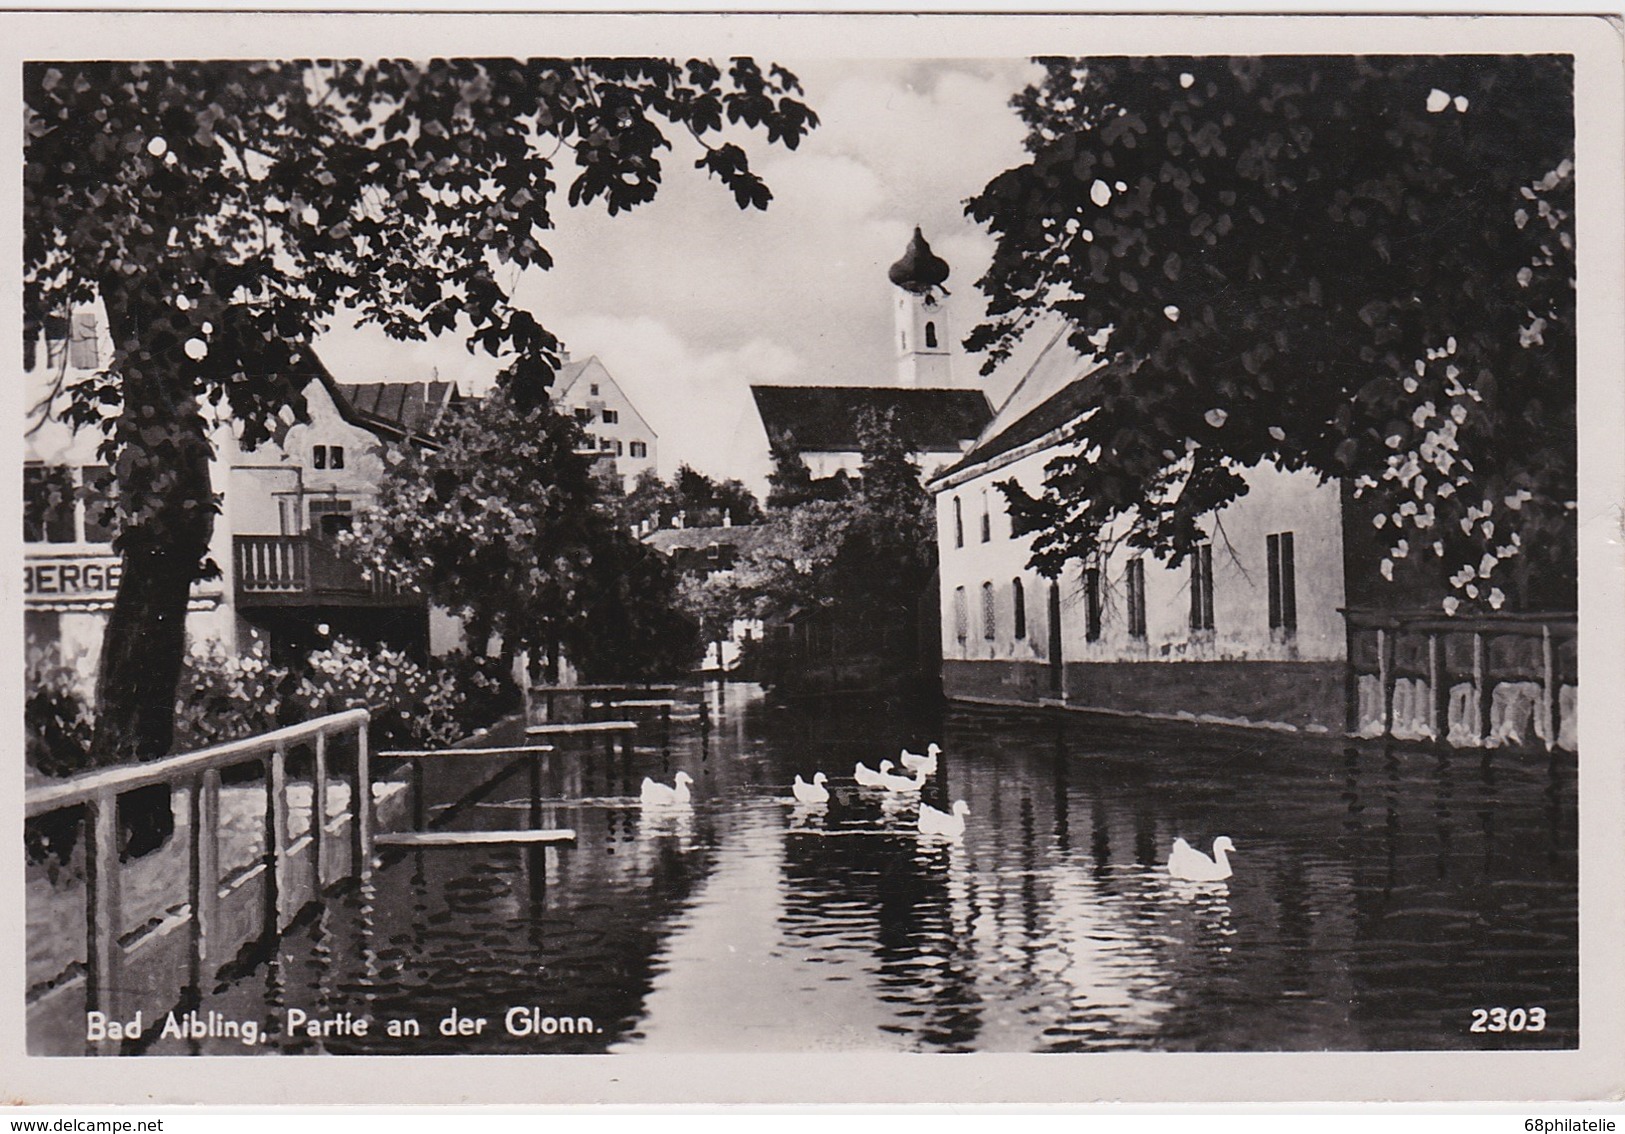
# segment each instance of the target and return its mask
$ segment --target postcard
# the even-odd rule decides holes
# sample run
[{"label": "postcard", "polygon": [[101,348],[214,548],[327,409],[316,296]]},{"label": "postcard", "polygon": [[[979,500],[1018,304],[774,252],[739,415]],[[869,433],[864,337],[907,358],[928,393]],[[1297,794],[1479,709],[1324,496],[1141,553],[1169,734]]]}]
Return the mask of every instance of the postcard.
[{"label": "postcard", "polygon": [[1603,1100],[1625,1091],[1620,677],[1625,637],[1621,34],[1604,17],[5,13],[11,264],[22,379],[5,385],[15,650],[4,709],[21,728],[3,798],[15,832],[0,1072],[8,1097],[31,1103],[1001,1103]]}]

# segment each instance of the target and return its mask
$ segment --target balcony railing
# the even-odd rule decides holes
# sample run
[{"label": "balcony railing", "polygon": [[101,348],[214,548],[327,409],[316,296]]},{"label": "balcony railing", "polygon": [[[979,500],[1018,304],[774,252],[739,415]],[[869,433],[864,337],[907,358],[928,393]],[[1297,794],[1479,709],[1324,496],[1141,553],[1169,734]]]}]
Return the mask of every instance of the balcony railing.
[{"label": "balcony railing", "polygon": [[370,575],[360,566],[343,557],[329,543],[308,535],[280,536],[239,535],[234,537],[235,580],[239,598],[314,601],[409,603],[417,600],[417,594],[376,572]]}]

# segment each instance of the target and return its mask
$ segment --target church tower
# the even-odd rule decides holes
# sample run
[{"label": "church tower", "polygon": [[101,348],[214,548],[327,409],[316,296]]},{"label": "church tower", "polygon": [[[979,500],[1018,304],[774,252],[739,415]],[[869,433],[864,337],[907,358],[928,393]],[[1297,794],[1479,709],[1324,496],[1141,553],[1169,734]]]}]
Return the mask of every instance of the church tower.
[{"label": "church tower", "polygon": [[899,384],[906,388],[943,388],[951,386],[950,334],[946,307],[941,299],[949,294],[942,285],[950,273],[948,264],[933,253],[917,226],[903,257],[889,268],[888,277],[900,291],[894,299]]}]

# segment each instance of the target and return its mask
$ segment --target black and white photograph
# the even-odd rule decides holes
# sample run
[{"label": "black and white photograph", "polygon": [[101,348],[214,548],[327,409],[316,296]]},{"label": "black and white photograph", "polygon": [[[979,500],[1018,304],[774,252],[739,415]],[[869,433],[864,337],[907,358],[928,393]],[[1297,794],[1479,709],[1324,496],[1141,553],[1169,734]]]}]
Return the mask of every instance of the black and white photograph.
[{"label": "black and white photograph", "polygon": [[[363,1056],[394,1057],[357,1098],[404,1101],[482,1056],[539,1057],[488,1101],[589,1101],[549,1069],[605,1079],[668,1056],[789,1057],[790,1069],[847,1056],[840,1076],[726,1072],[649,1101],[954,1099],[957,1056],[1009,1055],[1043,1098],[1508,1097],[1619,1092],[1619,959],[1621,539],[1620,39],[1605,20],[762,17],[58,15],[11,19],[20,267],[22,379],[9,394],[20,525],[15,705],[17,996],[5,1020],[34,1093],[116,1102],[110,1068],[152,1067],[176,1102],[347,1077]],[[1325,1085],[1237,1081],[1224,1055],[1319,1054]],[[1105,1055],[1186,1057],[1137,1088],[1107,1077]],[[1350,1055],[1419,1076],[1358,1085]]]}]

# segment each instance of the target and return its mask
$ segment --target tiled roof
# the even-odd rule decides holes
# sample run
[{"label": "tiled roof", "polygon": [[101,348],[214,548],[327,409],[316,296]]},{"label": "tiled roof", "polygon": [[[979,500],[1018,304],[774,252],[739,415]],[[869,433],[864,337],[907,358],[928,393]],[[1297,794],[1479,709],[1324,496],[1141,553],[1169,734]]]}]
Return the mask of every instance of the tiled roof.
[{"label": "tiled roof", "polygon": [[813,386],[751,386],[752,392],[771,445],[790,443],[800,452],[859,452],[858,424],[866,412],[893,412],[899,429],[906,431],[916,451],[956,452],[981,433],[993,415],[984,393],[978,390],[884,387]]},{"label": "tiled roof", "polygon": [[406,432],[432,434],[447,406],[458,400],[455,385],[448,382],[434,381],[430,382],[379,382],[344,384],[342,388],[348,401],[360,414],[380,420]]}]

